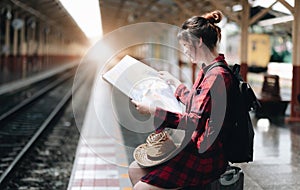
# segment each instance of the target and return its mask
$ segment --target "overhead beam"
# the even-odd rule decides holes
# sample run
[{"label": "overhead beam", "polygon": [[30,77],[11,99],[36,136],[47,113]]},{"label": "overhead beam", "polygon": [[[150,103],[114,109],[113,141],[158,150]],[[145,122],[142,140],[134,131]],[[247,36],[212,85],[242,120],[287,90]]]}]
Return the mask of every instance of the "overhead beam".
[{"label": "overhead beam", "polygon": [[[55,2],[58,6],[58,8],[59,6],[61,10],[64,10],[64,12],[67,16],[68,14],[68,16],[72,22],[73,25],[76,26],[77,26],[77,24],[75,20],[74,19],[70,14],[61,3],[60,0],[54,0]],[[78,28],[80,31],[82,30]]]},{"label": "overhead beam", "polygon": [[176,3],[181,10],[187,15],[189,16],[193,16],[194,14],[192,11],[188,10],[180,0],[173,0],[174,2],[175,3]]},{"label": "overhead beam", "polygon": [[[285,0],[276,0],[279,2],[283,5],[294,15],[295,15],[295,11],[294,7],[293,7]],[[299,0],[294,0],[297,1]]]},{"label": "overhead beam", "polygon": [[258,25],[263,26],[268,26],[282,23],[289,22],[294,20],[294,16],[290,15],[291,16],[285,16],[269,19],[263,20],[258,22]]},{"label": "overhead beam", "polygon": [[272,3],[269,7],[262,10],[254,16],[252,17],[249,23],[249,25],[252,25],[253,24],[261,18],[271,10],[272,8],[278,1],[277,0],[273,3]]},{"label": "overhead beam", "polygon": [[217,9],[221,11],[223,11],[221,12],[227,16],[225,17],[227,17],[231,20],[232,20],[238,24],[240,24],[240,20],[237,16],[233,14],[233,12],[228,10],[224,4],[224,3],[221,2],[216,0],[210,0],[209,2]]},{"label": "overhead beam", "polygon": [[[14,5],[20,8],[25,12],[27,12],[32,15],[36,17],[38,21],[39,20],[40,20],[48,24],[54,28],[60,30],[62,30],[62,27],[54,20],[48,17],[37,10],[25,4],[18,0],[10,0]],[[74,23],[74,20],[73,21]]]},{"label": "overhead beam", "polygon": [[55,26],[56,22],[51,20],[49,20],[49,18],[38,11],[27,5],[23,3],[18,0],[10,0],[11,2],[25,11],[29,13],[46,22],[50,23],[50,24]]},{"label": "overhead beam", "polygon": [[118,19],[121,14],[121,12],[123,9],[124,5],[126,2],[126,0],[121,0],[120,2],[120,6],[119,4],[118,9],[115,15],[115,18]]},{"label": "overhead beam", "polygon": [[[60,31],[64,31],[66,33],[67,31],[63,29],[60,23],[47,16],[43,14],[39,11],[24,3],[19,0],[9,0],[17,7],[18,7],[24,11],[22,12],[26,12],[36,17],[36,19],[44,22],[48,24],[54,28]],[[74,26],[75,29],[77,25],[76,22],[74,20],[64,8],[63,7],[60,3],[59,0],[54,0],[54,2],[56,2],[58,6],[62,8],[62,10],[65,10],[65,12],[69,15],[70,21],[71,19]],[[79,37],[75,35],[66,35],[66,36],[79,39]],[[82,31],[78,28],[77,28],[78,30],[76,31],[80,31],[82,35],[82,37],[85,36]],[[75,32],[73,30],[72,34]],[[86,40],[83,38],[82,38],[82,39]]]},{"label": "overhead beam", "polygon": [[147,14],[145,14],[151,7],[152,6],[157,2],[160,0],[151,0],[145,7],[141,9],[139,13],[141,14],[138,15],[138,19],[136,20],[141,21],[146,17],[144,16]]}]

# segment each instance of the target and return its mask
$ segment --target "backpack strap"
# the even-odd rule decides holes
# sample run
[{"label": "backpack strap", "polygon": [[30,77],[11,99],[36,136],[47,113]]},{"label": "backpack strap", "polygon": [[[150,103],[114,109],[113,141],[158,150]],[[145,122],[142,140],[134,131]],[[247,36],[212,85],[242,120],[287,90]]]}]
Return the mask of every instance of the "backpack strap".
[{"label": "backpack strap", "polygon": [[250,85],[246,82],[244,81],[239,72],[240,72],[240,65],[236,64],[235,63],[232,69],[231,69],[223,62],[217,62],[213,64],[206,70],[205,74],[214,68],[218,66],[220,66],[227,70],[231,75],[233,79],[238,85],[239,90],[245,92],[244,94],[246,94],[247,98],[249,110],[256,110],[261,107],[261,105],[254,92]]},{"label": "backpack strap", "polygon": [[236,74],[234,73],[239,73],[240,69],[240,65],[236,64],[234,65],[232,71],[224,62],[218,61],[220,62],[216,62],[211,65],[210,66],[206,71],[205,74],[212,70],[214,68],[219,66],[225,69],[233,76]]},{"label": "backpack strap", "polygon": [[241,75],[240,74],[240,65],[238,64],[234,64],[231,68],[223,62],[219,61],[214,63],[206,70],[205,74],[207,73],[214,68],[219,66],[224,68],[225,69],[233,76],[233,80],[235,80],[237,82],[244,81]]}]

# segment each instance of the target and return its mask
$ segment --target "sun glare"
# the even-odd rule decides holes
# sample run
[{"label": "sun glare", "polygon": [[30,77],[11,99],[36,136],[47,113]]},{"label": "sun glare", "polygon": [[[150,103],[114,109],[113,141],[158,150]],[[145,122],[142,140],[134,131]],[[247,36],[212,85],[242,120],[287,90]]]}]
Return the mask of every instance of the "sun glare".
[{"label": "sun glare", "polygon": [[61,3],[73,18],[78,25],[88,38],[93,42],[101,38],[103,34],[102,27],[101,17],[99,4],[99,0],[90,0],[86,1],[80,0],[60,0]]}]

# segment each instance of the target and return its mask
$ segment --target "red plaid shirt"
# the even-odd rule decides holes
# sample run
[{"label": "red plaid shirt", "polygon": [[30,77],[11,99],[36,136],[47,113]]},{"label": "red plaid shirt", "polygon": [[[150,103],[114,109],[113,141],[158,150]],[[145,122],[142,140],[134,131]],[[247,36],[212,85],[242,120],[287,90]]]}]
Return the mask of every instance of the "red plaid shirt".
[{"label": "red plaid shirt", "polygon": [[[161,165],[157,166],[141,179],[144,182],[163,188],[171,188],[197,186],[205,185],[218,178],[226,169],[228,162],[224,156],[222,140],[223,130],[226,126],[230,125],[231,121],[229,112],[231,99],[230,96],[232,81],[232,77],[228,71],[221,67],[216,67],[205,74],[210,66],[205,66],[200,70],[197,78],[190,92],[182,83],[176,90],[175,95],[180,101],[186,105],[186,110],[183,114],[179,113],[174,113],[158,108],[156,110],[154,124],[158,132],[166,128],[173,128],[182,129],[186,131],[185,139],[187,139],[185,146],[178,154],[171,159]],[[213,62],[222,61],[227,64],[224,59],[224,57],[221,53]]]}]

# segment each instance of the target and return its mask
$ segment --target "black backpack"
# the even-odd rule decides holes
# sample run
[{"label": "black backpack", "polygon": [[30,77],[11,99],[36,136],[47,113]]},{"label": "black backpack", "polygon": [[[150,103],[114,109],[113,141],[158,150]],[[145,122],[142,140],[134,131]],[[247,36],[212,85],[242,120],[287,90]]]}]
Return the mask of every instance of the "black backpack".
[{"label": "black backpack", "polygon": [[234,112],[235,116],[235,121],[233,126],[229,128],[223,140],[225,155],[228,161],[232,163],[237,163],[248,162],[253,161],[253,151],[254,131],[252,123],[249,112],[256,109],[261,106],[257,99],[253,90],[249,84],[243,80],[240,74],[240,65],[236,64],[230,68],[223,62],[216,62],[210,66],[206,73],[215,67],[220,66],[224,68],[231,73],[234,83],[235,88],[234,92],[235,98],[234,96],[236,106]]}]

